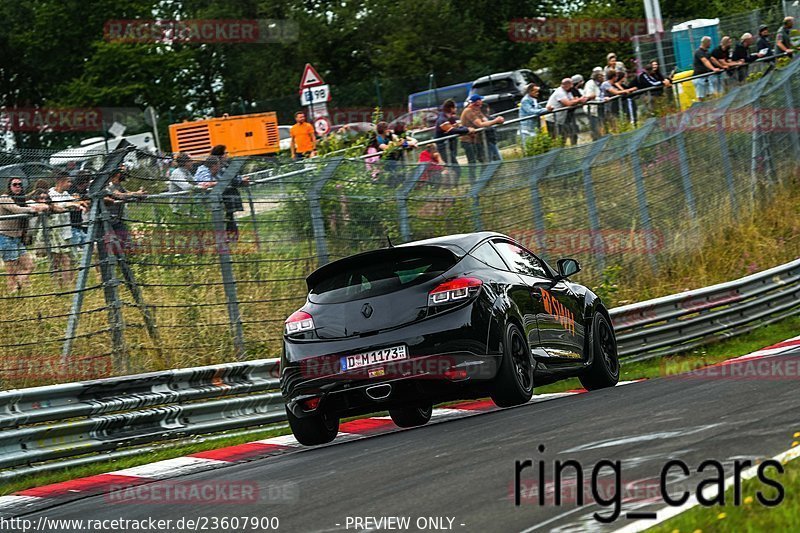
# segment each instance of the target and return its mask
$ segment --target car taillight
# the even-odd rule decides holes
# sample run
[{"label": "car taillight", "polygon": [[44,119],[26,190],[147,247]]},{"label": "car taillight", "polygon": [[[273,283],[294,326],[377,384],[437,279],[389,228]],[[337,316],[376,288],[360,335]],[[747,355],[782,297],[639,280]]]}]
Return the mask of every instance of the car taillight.
[{"label": "car taillight", "polygon": [[459,301],[464,300],[477,293],[482,283],[480,279],[468,277],[461,277],[443,283],[438,286],[429,292],[428,302],[429,306],[436,306]]},{"label": "car taillight", "polygon": [[285,330],[286,334],[292,334],[307,331],[314,330],[315,328],[312,316],[306,312],[299,310],[288,317],[285,322]]}]

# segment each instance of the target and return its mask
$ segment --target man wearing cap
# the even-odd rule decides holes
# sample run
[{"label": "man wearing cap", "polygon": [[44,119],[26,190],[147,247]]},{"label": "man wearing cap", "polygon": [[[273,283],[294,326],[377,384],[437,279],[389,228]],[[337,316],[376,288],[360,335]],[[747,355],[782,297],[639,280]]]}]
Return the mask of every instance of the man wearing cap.
[{"label": "man wearing cap", "polygon": [[737,62],[741,65],[734,70],[734,75],[738,82],[744,82],[747,76],[748,65],[760,57],[764,57],[762,53],[750,53],[750,47],[754,41],[752,34],[746,32],[741,36],[740,40],[735,46],[731,55],[731,60]]},{"label": "man wearing cap", "polygon": [[[472,94],[468,99],[469,104],[462,112],[460,120],[462,126],[475,129],[491,127],[504,122],[504,118],[500,116],[493,119],[487,120],[481,110],[483,100],[483,96],[476,94]],[[469,163],[469,174],[471,183],[475,182],[475,164],[486,162],[486,155],[484,149],[484,136],[482,132],[477,133],[473,132],[461,137],[462,144]]]},{"label": "man wearing cap", "polygon": [[758,30],[759,38],[756,44],[756,50],[760,57],[765,57],[773,55],[773,45],[769,38],[769,29],[767,25],[761,25]]},{"label": "man wearing cap", "polygon": [[791,32],[793,27],[794,17],[788,16],[784,18],[783,24],[776,36],[776,53],[785,53],[792,57],[794,52],[791,41]]},{"label": "man wearing cap", "polygon": [[547,110],[554,111],[552,121],[548,122],[548,127],[552,128],[550,132],[553,137],[560,135],[566,142],[566,137],[569,132],[567,121],[566,111],[559,111],[566,108],[571,108],[583,104],[588,100],[585,96],[577,97],[572,96],[571,91],[573,83],[571,77],[562,79],[560,87],[555,90],[550,97],[547,104]]},{"label": "man wearing cap", "polygon": [[[576,115],[577,107],[566,111],[567,117],[566,122],[567,134],[572,145],[577,145],[578,139],[578,127]],[[580,74],[576,74],[571,77],[572,85],[569,94],[574,98],[582,98],[584,95],[582,90],[584,82],[584,77]]]},{"label": "man wearing cap", "polygon": [[[592,71],[591,78],[587,81],[583,91],[583,96],[586,97],[588,102],[591,102],[599,99],[601,94],[600,87],[604,80],[604,75],[602,67],[595,67]],[[599,105],[587,105],[587,113],[589,117],[591,136],[593,141],[600,138],[600,127],[602,120],[603,106]]]}]

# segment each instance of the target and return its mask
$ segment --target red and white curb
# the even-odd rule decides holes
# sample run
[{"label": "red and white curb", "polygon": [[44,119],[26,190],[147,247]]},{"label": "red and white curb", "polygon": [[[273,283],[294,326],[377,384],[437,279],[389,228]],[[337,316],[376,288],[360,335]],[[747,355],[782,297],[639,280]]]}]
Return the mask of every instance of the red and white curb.
[{"label": "red and white curb", "polygon": [[[291,434],[266,439],[233,446],[200,452],[186,456],[164,460],[111,472],[23,490],[9,496],[0,496],[0,517],[11,517],[35,511],[69,501],[113,491],[121,488],[156,482],[193,473],[215,469],[256,459],[263,459],[310,448],[302,446]],[[390,417],[371,417],[346,422],[340,425],[340,432],[331,445],[406,430],[395,426]],[[430,424],[438,423],[500,410],[490,399],[459,402],[444,408],[434,408]],[[586,389],[578,389],[565,392],[535,395],[529,403],[536,403],[584,393]],[[620,382],[618,386],[635,382]]]},{"label": "red and white curb", "polygon": [[[258,459],[290,453],[304,448],[291,434],[276,437],[151,463],[98,475],[22,490],[12,495],[0,496],[0,517],[17,516],[71,500],[104,493],[117,488],[145,484]],[[341,424],[339,434],[332,445],[404,430],[395,426],[389,417],[372,417],[352,421]],[[434,409],[430,424],[438,423],[499,410],[490,399],[460,402],[445,408]],[[749,354],[719,363],[724,364],[774,355],[800,346],[800,335]],[[576,389],[567,392],[535,395],[529,403],[536,403],[584,393],[586,389]],[[619,386],[644,380],[620,382]]]}]

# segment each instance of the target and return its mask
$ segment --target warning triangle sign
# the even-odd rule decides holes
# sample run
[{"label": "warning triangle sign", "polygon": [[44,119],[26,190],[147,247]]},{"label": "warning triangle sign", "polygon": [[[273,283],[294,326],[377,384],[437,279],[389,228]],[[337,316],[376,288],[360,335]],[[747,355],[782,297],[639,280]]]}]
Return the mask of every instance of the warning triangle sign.
[{"label": "warning triangle sign", "polygon": [[313,67],[312,65],[307,63],[304,70],[301,80],[300,88],[302,89],[319,85],[323,85],[324,83],[321,77]]}]

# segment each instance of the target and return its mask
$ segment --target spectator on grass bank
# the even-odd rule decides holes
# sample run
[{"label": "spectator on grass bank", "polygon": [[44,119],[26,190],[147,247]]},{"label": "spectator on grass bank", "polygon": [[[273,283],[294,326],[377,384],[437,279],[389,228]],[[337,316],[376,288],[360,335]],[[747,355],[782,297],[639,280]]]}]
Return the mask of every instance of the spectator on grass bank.
[{"label": "spectator on grass bank", "polygon": [[[699,48],[694,52],[693,71],[694,76],[705,74],[721,72],[721,70],[713,65],[710,60],[711,37],[707,36],[702,36]],[[696,95],[701,102],[716,91],[714,85],[710,80],[708,75],[693,79]]]},{"label": "spectator on grass bank", "polygon": [[759,37],[757,41],[756,46],[757,54],[761,57],[765,57],[773,55],[773,45],[769,38],[769,27],[766,25],[760,25],[758,32]]},{"label": "spectator on grass bank", "polygon": [[[238,226],[235,220],[235,212],[244,211],[243,203],[238,189],[243,186],[250,186],[250,181],[249,177],[243,177],[237,174],[232,179],[222,194],[222,198],[225,211],[226,230],[229,242],[237,242],[239,238]],[[229,158],[225,145],[217,145],[212,148],[210,157],[219,157],[220,169],[217,174],[219,180],[222,176],[222,172],[228,165]]]},{"label": "spectator on grass bank", "polygon": [[[728,36],[723,36],[719,45],[710,52],[710,62],[721,71],[726,71],[729,77],[733,75],[733,69],[741,65],[730,58],[731,53],[732,39]],[[711,76],[712,84],[714,84],[714,92],[719,93],[723,93],[723,84],[724,80],[721,73]]]},{"label": "spectator on grass bank", "polygon": [[[570,140],[571,145],[577,145],[578,141],[578,126],[576,112],[582,106],[578,105],[566,112],[567,116],[566,124],[567,128],[567,134]],[[580,74],[576,74],[571,77],[572,85],[569,94],[574,98],[583,98],[584,94],[582,88],[584,84],[584,77]],[[588,98],[583,100],[588,102]]]},{"label": "spectator on grass bank", "polygon": [[791,42],[791,34],[794,21],[794,17],[788,16],[784,18],[782,26],[776,35],[776,53],[785,53],[789,55],[789,57],[793,57],[794,51]]},{"label": "spectator on grass bank", "polygon": [[[118,255],[128,250],[130,245],[129,234],[125,220],[125,203],[144,199],[147,195],[143,189],[136,191],[129,191],[121,184],[127,177],[126,169],[118,169],[113,173],[107,186],[104,200],[110,219],[109,221],[111,232],[104,232],[104,238],[105,246],[99,246],[101,259],[105,257],[106,252],[110,250],[113,254]],[[115,248],[112,244],[115,237],[119,248]]]},{"label": "spectator on grass bank", "polygon": [[419,163],[428,163],[428,166],[420,178],[420,184],[435,185],[441,183],[446,175],[444,172],[444,162],[434,143],[427,144],[424,150],[420,152],[419,159]]},{"label": "spectator on grass bank", "polygon": [[741,83],[747,79],[748,65],[760,57],[763,57],[763,54],[756,52],[751,52],[750,48],[755,41],[751,33],[744,33],[741,37],[739,42],[735,46],[731,55],[731,60],[737,62],[741,65],[734,70],[734,75],[737,81]]},{"label": "spectator on grass bank", "polygon": [[[174,160],[176,166],[171,171],[169,176],[168,191],[172,193],[191,190],[195,184],[191,170],[194,163],[187,154],[181,152],[176,155]],[[191,204],[191,199],[186,195],[181,195],[170,198],[172,212],[178,214],[178,213],[185,214],[188,210],[179,208],[187,203]]]},{"label": "spectator on grass bank", "polygon": [[[28,230],[28,217],[7,219],[0,219],[0,256],[5,264],[6,274],[6,280],[9,292],[13,294],[29,286],[28,278],[34,267],[33,259],[26,249],[22,241]],[[0,196],[0,215],[32,215],[47,211],[47,205],[28,205],[24,192],[22,177],[13,177],[8,179],[6,193]]]},{"label": "spectator on grass bank", "polygon": [[568,136],[571,140],[573,139],[571,130],[567,120],[566,111],[558,111],[560,110],[582,105],[588,100],[585,96],[574,97],[571,92],[573,84],[571,77],[562,79],[560,87],[555,90],[549,99],[547,105],[547,109],[551,111],[555,111],[552,116],[553,118],[552,122],[548,122],[548,129],[552,137],[560,136],[565,142]]},{"label": "spectator on grass bank", "polygon": [[76,200],[85,206],[83,210],[74,210],[70,211],[71,232],[72,236],[71,239],[73,244],[77,246],[85,244],[88,240],[87,229],[87,217],[88,211],[91,201],[88,194],[88,190],[91,180],[91,176],[88,171],[82,170],[77,173],[67,192]]},{"label": "spectator on grass bank", "polygon": [[[456,103],[451,99],[447,99],[442,105],[441,111],[436,118],[434,138],[439,139],[449,136],[471,134],[474,130],[472,128],[460,125],[456,117]],[[458,185],[460,177],[460,168],[457,158],[457,137],[436,141],[437,148],[453,175],[454,181],[454,185]]]},{"label": "spectator on grass bank", "polygon": [[525,94],[520,103],[519,118],[523,118],[532,117],[527,120],[520,121],[520,136],[524,146],[527,139],[536,135],[540,129],[540,116],[547,111],[539,102],[540,87],[533,83],[529,83],[525,89]]},{"label": "spectator on grass bank", "polygon": [[215,156],[210,156],[201,164],[200,164],[195,172],[194,179],[195,184],[200,187],[206,189],[210,188],[216,185],[220,178],[219,174],[221,169],[221,163],[219,157]]},{"label": "spectator on grass bank", "polygon": [[[583,95],[588,99],[587,102],[591,102],[600,99],[601,93],[600,87],[604,81],[603,69],[600,67],[595,67],[590,78],[586,83],[584,88]],[[602,122],[603,112],[603,106],[599,105],[588,105],[586,108],[590,124],[590,129],[592,140],[598,140],[601,135],[600,126]]]},{"label": "spectator on grass bank", "polygon": [[55,184],[50,190],[46,192],[51,203],[50,209],[51,213],[48,220],[49,228],[49,241],[44,244],[50,248],[53,261],[53,268],[59,275],[60,281],[64,284],[72,281],[74,277],[73,266],[83,240],[73,241],[71,212],[84,213],[87,209],[85,204],[75,200],[68,190],[71,185],[71,178],[69,174],[63,173],[57,176]]},{"label": "spectator on grass bank", "polygon": [[664,93],[663,88],[667,88],[671,87],[672,83],[671,79],[667,78],[660,72],[658,60],[651,60],[646,66],[644,70],[638,78],[637,85],[639,89],[643,89],[655,87],[660,87],[649,92],[653,96],[662,96]]},{"label": "spectator on grass bank", "polygon": [[292,157],[296,162],[316,155],[316,137],[313,125],[307,122],[305,112],[299,111],[295,113],[296,123],[290,129],[290,149]]},{"label": "spectator on grass bank", "polygon": [[460,137],[469,163],[469,174],[470,182],[474,184],[476,177],[476,166],[478,162],[483,163],[487,162],[487,155],[485,149],[484,142],[486,138],[484,132],[474,132],[479,128],[489,128],[497,124],[502,124],[505,119],[501,116],[491,119],[487,119],[481,109],[483,102],[483,96],[478,94],[471,94],[468,99],[469,105],[462,111],[461,118],[461,124],[474,130],[467,135]]}]

